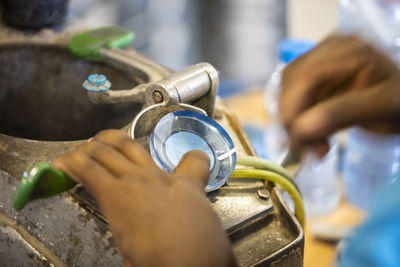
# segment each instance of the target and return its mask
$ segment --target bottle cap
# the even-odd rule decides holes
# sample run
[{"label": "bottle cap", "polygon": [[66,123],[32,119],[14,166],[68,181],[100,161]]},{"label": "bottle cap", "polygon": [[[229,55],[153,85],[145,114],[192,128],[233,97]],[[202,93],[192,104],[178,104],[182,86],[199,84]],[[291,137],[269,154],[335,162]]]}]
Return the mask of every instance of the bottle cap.
[{"label": "bottle cap", "polygon": [[279,59],[286,64],[287,64],[294,60],[298,57],[306,53],[312,49],[316,46],[316,43],[312,41],[303,39],[285,39],[281,41],[280,42],[278,46],[279,48]]}]

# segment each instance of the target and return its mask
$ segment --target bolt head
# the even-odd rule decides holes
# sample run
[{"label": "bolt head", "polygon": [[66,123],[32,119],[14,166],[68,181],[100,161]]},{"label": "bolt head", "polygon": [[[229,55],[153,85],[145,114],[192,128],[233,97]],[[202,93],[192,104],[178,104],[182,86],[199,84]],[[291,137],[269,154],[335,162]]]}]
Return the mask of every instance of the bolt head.
[{"label": "bolt head", "polygon": [[94,85],[98,85],[96,86],[103,85],[107,80],[107,79],[104,75],[94,74],[93,74],[88,77],[89,84],[90,83]]},{"label": "bolt head", "polygon": [[86,90],[91,91],[97,92],[102,91],[106,91],[110,89],[111,87],[111,82],[107,80],[107,79],[104,75],[94,74],[90,74],[92,75],[88,76],[88,79],[83,82],[82,85]]},{"label": "bolt head", "polygon": [[259,189],[257,192],[258,197],[261,199],[266,200],[270,198],[270,193],[267,189],[263,188],[265,189]]},{"label": "bolt head", "polygon": [[153,94],[153,99],[155,103],[162,103],[164,99],[163,98],[163,97],[162,93],[158,91],[154,91]]}]

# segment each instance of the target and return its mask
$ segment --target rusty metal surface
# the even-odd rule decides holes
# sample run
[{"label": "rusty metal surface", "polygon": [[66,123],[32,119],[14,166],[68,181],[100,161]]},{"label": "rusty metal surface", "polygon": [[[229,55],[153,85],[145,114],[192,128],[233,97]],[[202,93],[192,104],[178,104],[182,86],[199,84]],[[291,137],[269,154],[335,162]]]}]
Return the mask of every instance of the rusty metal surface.
[{"label": "rusty metal surface", "polygon": [[[35,240],[27,240],[24,236],[24,240],[36,249],[40,246],[44,246],[55,255],[58,262],[62,262],[68,266],[110,266],[121,265],[122,261],[114,244],[106,223],[101,220],[86,210],[81,208],[75,199],[65,194],[44,200],[40,200],[33,204],[26,207],[22,213],[16,213],[12,208],[12,197],[18,181],[12,176],[4,172],[0,172],[0,185],[2,189],[0,196],[0,200],[2,204],[1,213],[21,226],[35,238]],[[55,259],[51,263],[56,264]],[[14,253],[20,253],[16,250]]]},{"label": "rusty metal surface", "polygon": [[[11,220],[7,217],[1,214],[0,215],[0,259],[7,259],[7,266],[49,266],[50,264],[49,260],[43,254],[32,247],[29,243],[25,241],[21,234],[15,229],[17,227],[16,222]],[[18,251],[18,253],[14,252]]]},{"label": "rusty metal surface", "polygon": [[[36,201],[30,204],[19,214],[12,209],[12,199],[15,188],[24,170],[33,164],[42,161],[51,161],[61,154],[72,149],[91,135],[106,126],[102,124],[98,125],[89,118],[91,103],[86,103],[87,96],[79,95],[75,86],[84,80],[70,81],[66,75],[62,80],[67,85],[61,85],[62,90],[53,91],[58,77],[62,77],[64,69],[71,80],[78,80],[83,71],[110,71],[123,86],[127,83],[140,83],[152,81],[162,78],[171,73],[168,69],[142,56],[133,50],[123,51],[109,51],[103,58],[103,63],[90,63],[71,58],[64,50],[67,33],[60,37],[49,34],[40,37],[43,32],[35,36],[28,38],[17,33],[7,33],[8,38],[0,38],[0,60],[8,62],[5,54],[1,55],[1,49],[6,46],[9,51],[15,48],[15,60],[21,52],[27,66],[22,67],[15,63],[10,63],[15,73],[10,70],[0,70],[0,93],[1,109],[5,105],[8,109],[1,112],[0,120],[7,121],[8,126],[0,129],[0,211],[0,251],[18,251],[23,254],[14,265],[26,259],[26,267],[34,260],[38,266],[52,264],[56,266],[122,266],[122,260],[115,246],[105,220],[99,211],[95,202],[82,187],[77,187],[73,191],[48,199]],[[212,205],[219,216],[233,244],[234,250],[241,266],[302,266],[303,248],[303,232],[296,220],[283,203],[278,192],[269,186],[271,197],[259,197],[258,190],[264,188],[262,181],[232,180],[227,185],[208,195]],[[217,100],[214,117],[230,134],[238,150],[238,154],[247,155],[254,153],[240,125],[221,102]],[[121,119],[119,115],[107,112],[101,113],[99,120],[103,123],[115,123],[117,128],[121,128],[133,118],[141,108],[130,106],[119,111],[127,121]],[[51,129],[45,124],[33,124],[39,120],[46,121],[47,116],[58,116],[65,110],[77,109],[77,105],[81,105],[80,116],[53,120],[51,126],[56,129]],[[3,75],[10,75],[18,80],[18,75],[23,68],[30,71],[24,75],[32,75],[29,81],[13,84]],[[46,95],[40,105],[34,106],[29,102],[42,101],[30,94],[29,90],[37,90]],[[42,61],[42,57],[57,57],[59,52],[61,60],[53,59],[52,67],[48,69]],[[0,262],[15,260],[16,255],[12,253],[0,255]],[[86,128],[81,138],[74,136],[74,131],[81,127]],[[39,137],[31,136],[33,127],[37,127]],[[13,98],[9,96],[11,89],[20,92]],[[50,109],[43,113],[42,105],[49,105]],[[18,129],[20,138],[13,136]],[[51,97],[46,98],[48,90]],[[37,56],[28,56],[37,52]],[[30,106],[24,111],[24,105]],[[129,125],[123,128],[128,131]],[[67,102],[69,96],[72,100]]]}]

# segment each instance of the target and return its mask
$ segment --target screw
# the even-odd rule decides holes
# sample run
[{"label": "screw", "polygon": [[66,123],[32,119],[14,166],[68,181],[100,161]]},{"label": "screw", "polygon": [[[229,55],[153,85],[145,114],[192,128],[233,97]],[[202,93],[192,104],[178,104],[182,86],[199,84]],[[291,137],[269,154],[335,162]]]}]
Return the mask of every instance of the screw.
[{"label": "screw", "polygon": [[163,98],[163,97],[162,93],[158,91],[154,91],[153,94],[153,99],[155,103],[162,103],[164,99]]},{"label": "screw", "polygon": [[257,191],[258,197],[264,200],[266,200],[270,198],[270,193],[267,189],[263,188],[265,189],[260,189]]},{"label": "screw", "polygon": [[90,74],[88,78],[82,85],[86,90],[91,91],[104,91],[109,90],[111,86],[111,82],[108,81],[106,77],[107,76],[96,74]]}]

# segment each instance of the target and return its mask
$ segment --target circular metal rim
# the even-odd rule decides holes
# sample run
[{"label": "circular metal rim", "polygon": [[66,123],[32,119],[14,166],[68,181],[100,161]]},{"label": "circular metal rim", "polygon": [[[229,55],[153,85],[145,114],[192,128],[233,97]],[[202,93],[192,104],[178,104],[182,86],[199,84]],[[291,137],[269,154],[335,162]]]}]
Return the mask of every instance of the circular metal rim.
[{"label": "circular metal rim", "polygon": [[[220,181],[216,183],[211,185],[207,184],[204,191],[209,192],[214,191],[225,185],[233,171],[236,164],[236,152],[234,144],[231,138],[224,128],[214,120],[207,116],[194,111],[186,110],[178,111],[172,112],[166,115],[167,116],[173,114],[174,116],[183,117],[195,118],[206,124],[208,127],[212,127],[216,129],[220,134],[224,141],[231,149],[226,153],[228,157],[229,156],[234,153],[233,158],[232,167],[229,173],[225,178]],[[150,138],[150,151],[153,158],[161,168],[166,169],[165,165],[159,156],[153,145],[154,141],[154,131]],[[221,157],[214,154],[215,159],[217,160]]]}]

